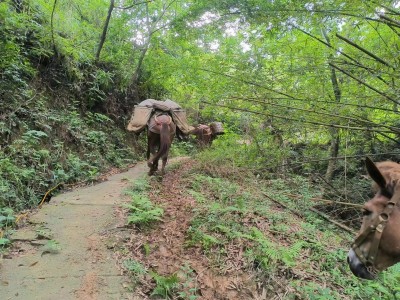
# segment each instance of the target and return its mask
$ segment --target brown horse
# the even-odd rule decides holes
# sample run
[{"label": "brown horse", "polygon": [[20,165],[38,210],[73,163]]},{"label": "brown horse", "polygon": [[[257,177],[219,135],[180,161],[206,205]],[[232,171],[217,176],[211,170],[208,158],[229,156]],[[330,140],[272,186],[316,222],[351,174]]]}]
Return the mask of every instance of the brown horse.
[{"label": "brown horse", "polygon": [[378,273],[395,264],[400,261],[400,210],[399,206],[400,198],[400,164],[390,161],[380,162],[375,164],[367,157],[366,164],[368,173],[374,181],[375,196],[364,205],[363,214],[364,216],[360,232],[356,238],[348,255],[348,261],[351,271],[358,277],[366,279],[374,279]]},{"label": "brown horse", "polygon": [[171,116],[165,113],[157,113],[152,117],[151,117],[148,123],[148,139],[147,158],[147,162],[149,169],[149,175],[153,175],[158,169],[158,162],[161,157],[162,159],[162,165],[161,172],[163,176],[165,173],[165,167],[167,162],[169,150],[176,132],[176,124],[172,120]]}]

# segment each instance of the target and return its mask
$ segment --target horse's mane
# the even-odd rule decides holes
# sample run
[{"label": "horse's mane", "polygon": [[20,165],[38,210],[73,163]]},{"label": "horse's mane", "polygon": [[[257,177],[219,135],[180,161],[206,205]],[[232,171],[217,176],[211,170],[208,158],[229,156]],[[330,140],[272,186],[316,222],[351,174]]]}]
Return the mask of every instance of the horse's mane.
[{"label": "horse's mane", "polygon": [[[392,161],[386,161],[382,162],[377,162],[376,165],[379,170],[385,179],[386,183],[388,187],[393,188],[400,182],[400,164],[397,163]],[[375,191],[379,189],[375,183],[373,187]]]}]

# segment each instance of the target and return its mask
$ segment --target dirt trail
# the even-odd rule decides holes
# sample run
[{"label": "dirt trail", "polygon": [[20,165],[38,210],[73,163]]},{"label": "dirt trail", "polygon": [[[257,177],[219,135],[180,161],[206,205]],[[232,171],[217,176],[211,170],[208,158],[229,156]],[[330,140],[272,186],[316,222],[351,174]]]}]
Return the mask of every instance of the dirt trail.
[{"label": "dirt trail", "polygon": [[[65,300],[72,299],[130,299],[124,288],[124,278],[117,267],[111,250],[107,249],[107,244],[104,240],[105,233],[110,232],[123,221],[115,216],[115,208],[124,201],[121,193],[132,181],[146,173],[147,167],[143,162],[128,171],[111,176],[107,181],[91,186],[77,189],[52,198],[49,204],[45,205],[35,214],[28,219],[32,224],[16,232],[12,237],[20,247],[19,254],[11,259],[2,259],[0,266],[0,291],[1,299],[21,299],[32,300],[61,299]],[[37,239],[38,233],[51,239],[53,241]]]}]

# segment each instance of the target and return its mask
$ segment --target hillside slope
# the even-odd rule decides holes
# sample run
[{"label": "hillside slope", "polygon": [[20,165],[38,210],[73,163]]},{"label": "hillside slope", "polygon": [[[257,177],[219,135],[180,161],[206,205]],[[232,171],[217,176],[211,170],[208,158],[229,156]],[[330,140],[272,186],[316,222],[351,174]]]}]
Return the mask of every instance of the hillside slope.
[{"label": "hillside slope", "polygon": [[[244,170],[216,168],[203,160],[189,160],[169,171],[164,178],[150,178],[148,182],[136,182],[130,191],[132,201],[127,213],[127,218],[134,226],[130,239],[116,248],[124,268],[130,275],[134,283],[133,290],[147,300],[156,295],[164,299],[363,299],[394,299],[400,295],[397,280],[396,269],[385,272],[381,275],[384,280],[373,282],[359,280],[352,275],[347,265],[346,258],[353,236],[308,210],[314,204],[308,200],[315,192],[309,182],[303,178],[260,180]],[[148,212],[160,209],[164,212],[150,217],[141,210],[147,202]],[[288,195],[297,194],[299,200],[293,201]]]}]

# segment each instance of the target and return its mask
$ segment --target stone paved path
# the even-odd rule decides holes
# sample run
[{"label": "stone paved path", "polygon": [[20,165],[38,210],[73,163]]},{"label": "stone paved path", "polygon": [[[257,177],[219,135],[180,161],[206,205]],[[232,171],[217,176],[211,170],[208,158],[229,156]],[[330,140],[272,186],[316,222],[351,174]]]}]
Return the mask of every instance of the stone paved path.
[{"label": "stone paved path", "polygon": [[[92,186],[81,188],[53,197],[49,204],[45,204],[37,213],[28,218],[32,224],[16,232],[11,238],[19,241],[23,250],[18,256],[0,261],[0,299],[38,300],[71,299],[133,299],[123,287],[125,279],[120,273],[112,256],[112,250],[107,249],[106,244],[103,238],[105,232],[112,230],[121,222],[115,214],[115,207],[121,204],[124,199],[122,192],[134,180],[147,172],[147,167],[144,163],[140,163],[128,171],[109,177],[107,181]],[[38,234],[49,235],[52,241],[37,238]]]}]

